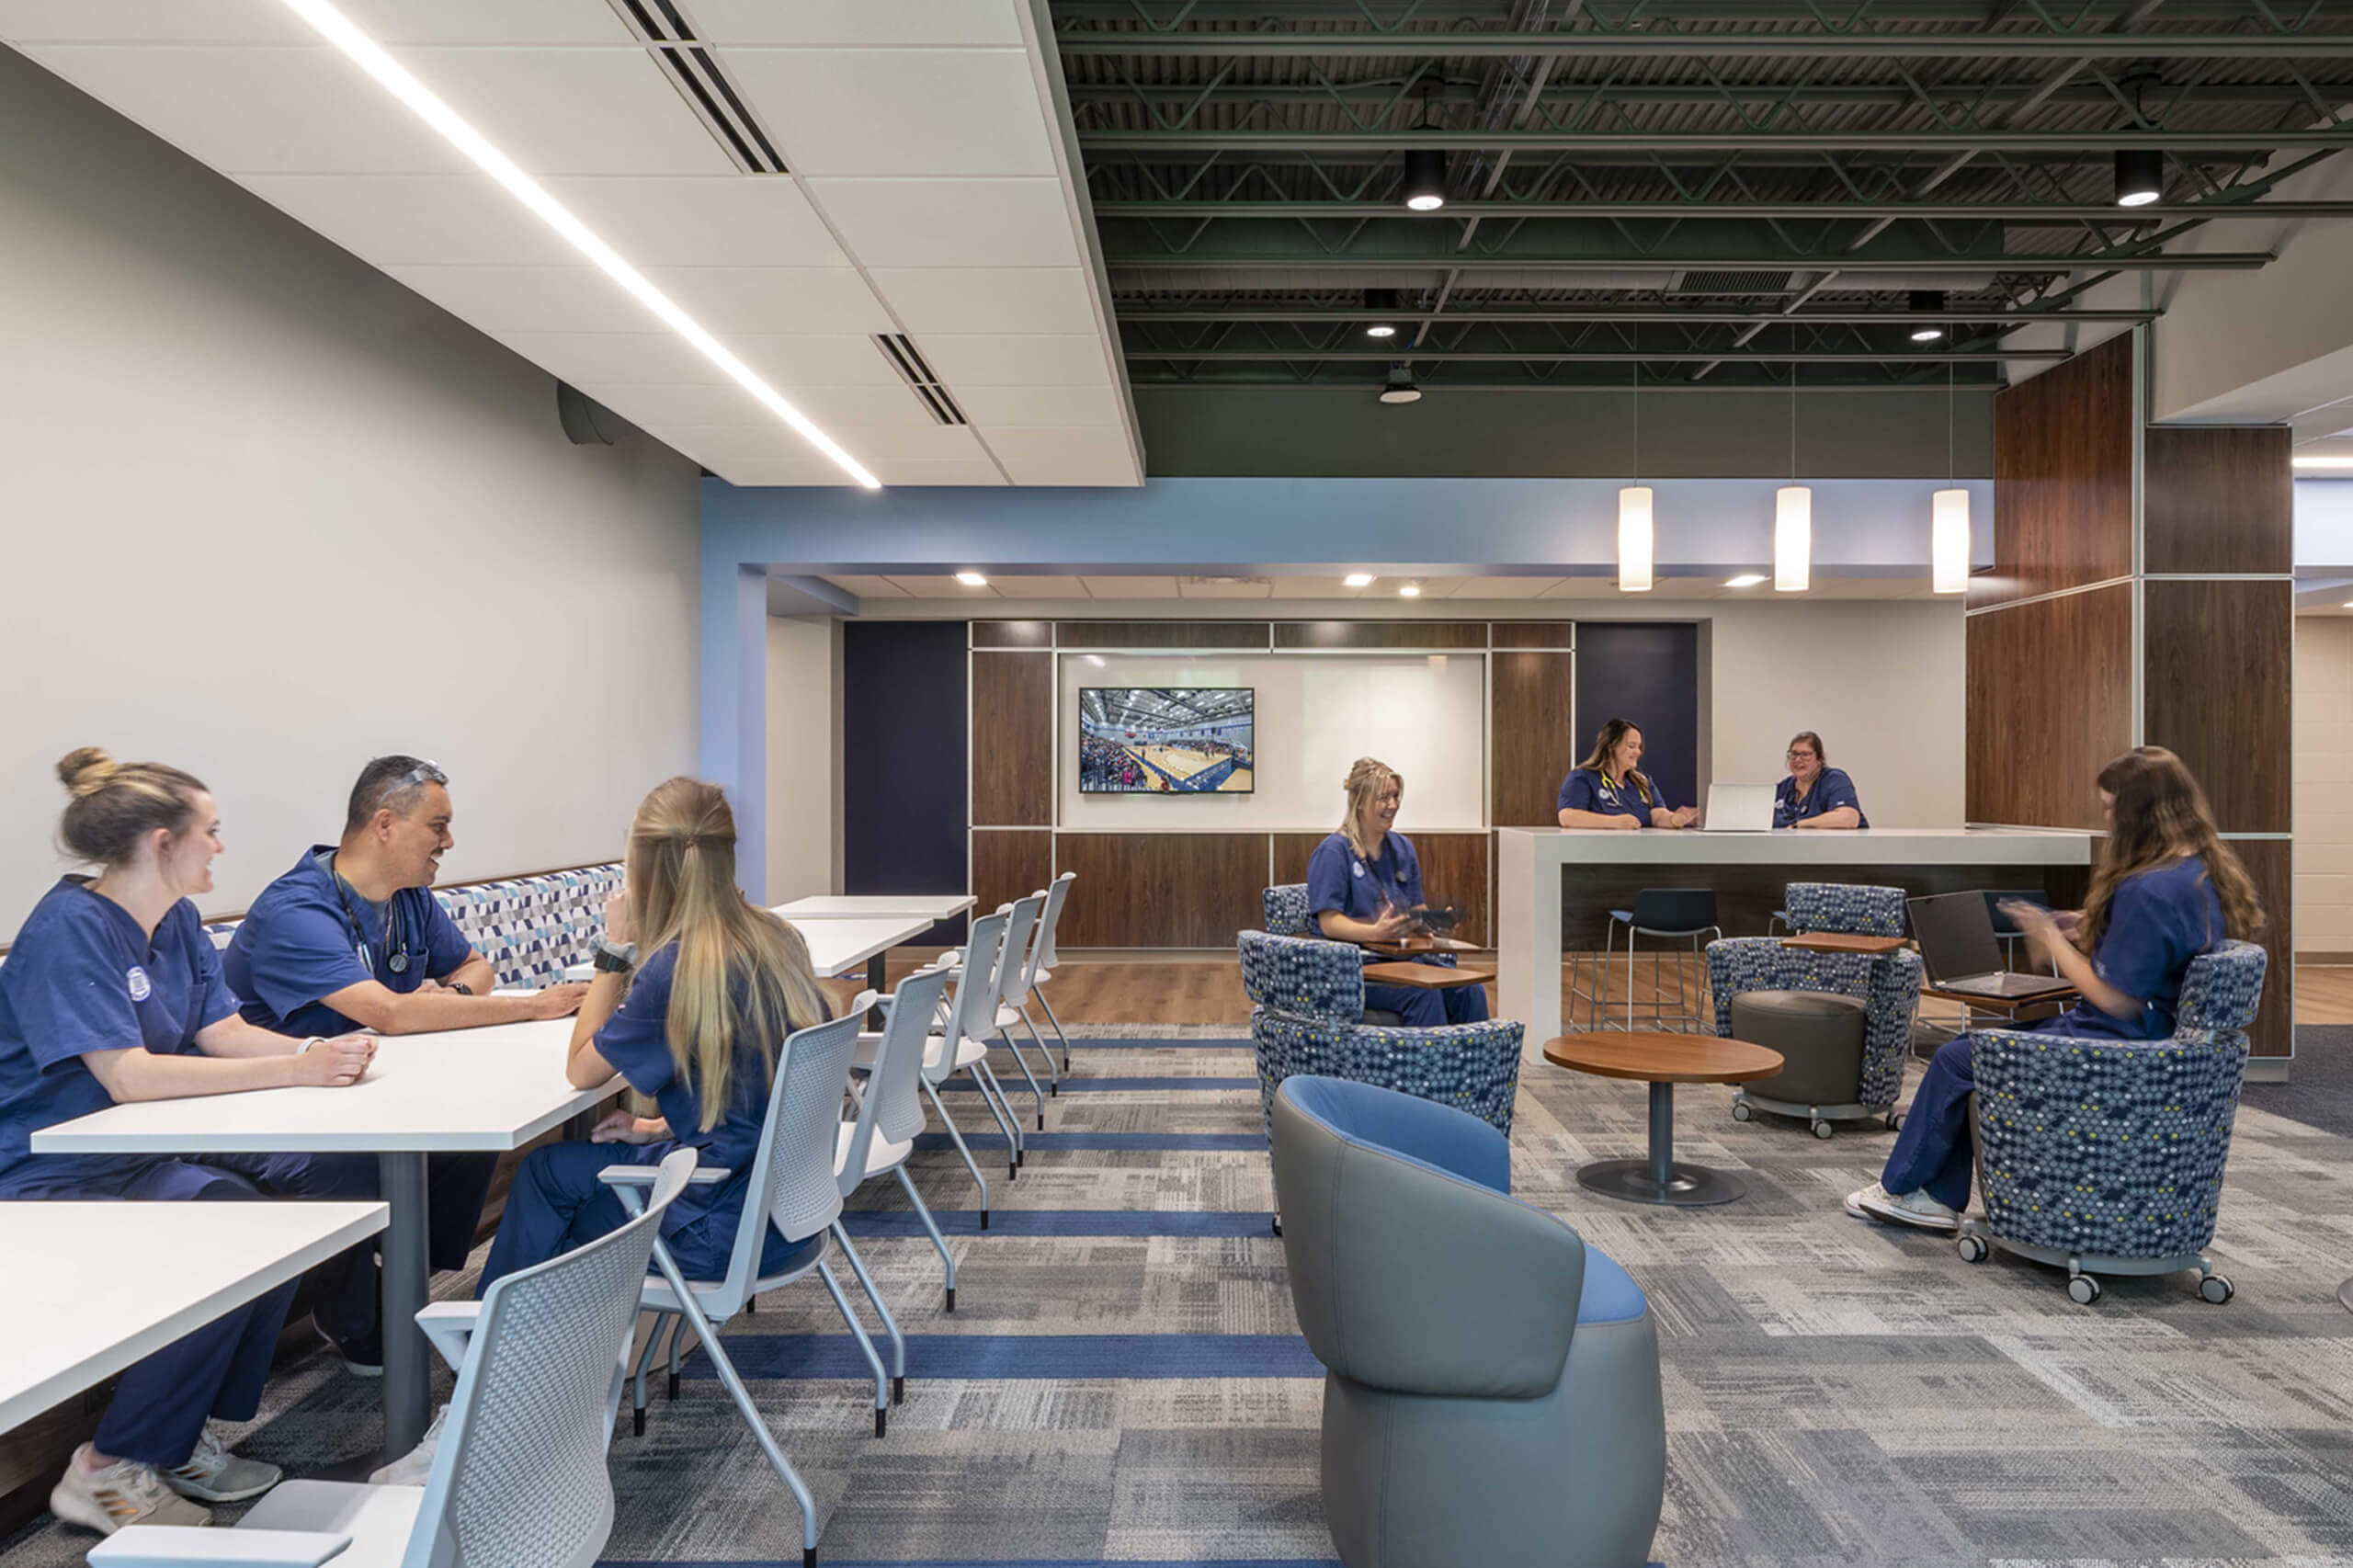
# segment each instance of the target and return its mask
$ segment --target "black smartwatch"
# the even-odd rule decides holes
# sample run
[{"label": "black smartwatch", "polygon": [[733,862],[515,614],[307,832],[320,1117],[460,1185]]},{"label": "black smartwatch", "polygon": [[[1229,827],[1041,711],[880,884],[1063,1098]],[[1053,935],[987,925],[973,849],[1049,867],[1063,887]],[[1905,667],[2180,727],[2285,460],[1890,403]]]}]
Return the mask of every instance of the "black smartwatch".
[{"label": "black smartwatch", "polygon": [[626,974],[633,969],[635,953],[633,946],[620,946],[601,940],[592,957],[593,967],[599,972],[620,974]]},{"label": "black smartwatch", "polygon": [[446,989],[466,996],[472,996],[475,994],[470,986],[463,983],[450,982],[446,985]]}]

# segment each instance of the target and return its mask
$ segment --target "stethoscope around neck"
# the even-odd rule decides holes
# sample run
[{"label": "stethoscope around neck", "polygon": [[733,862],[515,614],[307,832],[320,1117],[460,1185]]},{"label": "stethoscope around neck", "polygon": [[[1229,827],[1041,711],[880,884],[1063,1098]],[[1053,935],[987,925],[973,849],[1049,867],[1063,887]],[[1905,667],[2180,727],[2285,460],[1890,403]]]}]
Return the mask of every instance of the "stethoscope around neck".
[{"label": "stethoscope around neck", "polygon": [[[388,951],[386,969],[394,975],[404,975],[412,964],[404,922],[401,919],[398,891],[387,903],[385,941]],[[355,937],[357,955],[363,968],[373,971],[365,932],[347,892],[347,885],[336,868],[335,857],[331,854],[327,869],[339,903]]]}]

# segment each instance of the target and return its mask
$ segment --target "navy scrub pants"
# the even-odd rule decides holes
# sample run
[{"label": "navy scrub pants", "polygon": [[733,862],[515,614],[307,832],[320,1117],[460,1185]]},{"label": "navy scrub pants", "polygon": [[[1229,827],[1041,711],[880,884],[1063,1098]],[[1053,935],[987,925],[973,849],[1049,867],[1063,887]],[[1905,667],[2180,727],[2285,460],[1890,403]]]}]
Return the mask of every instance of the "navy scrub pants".
[{"label": "navy scrub pants", "polygon": [[1370,983],[1365,986],[1365,1007],[1398,1013],[1407,1028],[1427,1028],[1447,1025],[1487,1021],[1489,1015],[1483,985],[1466,985],[1439,990]]},{"label": "navy scrub pants", "polygon": [[1972,1178],[1972,1150],[1968,1118],[1969,1099],[1974,1089],[1970,1037],[1964,1035],[1941,1046],[1918,1085],[1885,1167],[1881,1184],[1891,1196],[1925,1188],[1933,1199],[1958,1211],[1967,1208]]}]

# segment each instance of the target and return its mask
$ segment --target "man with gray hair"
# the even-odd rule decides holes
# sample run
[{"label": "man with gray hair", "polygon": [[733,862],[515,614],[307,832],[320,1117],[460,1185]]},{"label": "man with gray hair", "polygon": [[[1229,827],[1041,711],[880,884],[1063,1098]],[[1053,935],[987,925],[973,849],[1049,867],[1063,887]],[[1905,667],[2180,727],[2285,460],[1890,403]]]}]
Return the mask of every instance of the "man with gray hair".
[{"label": "man with gray hair", "polygon": [[[434,762],[393,755],[369,762],[351,792],[342,836],[335,845],[314,845],[260,895],[235,931],[223,959],[223,976],[249,1021],[293,1036],[335,1037],[364,1028],[389,1035],[451,1030],[518,1021],[562,1018],[577,1012],[587,986],[563,983],[529,994],[494,995],[494,974],[430,892],[444,854],[453,846],[448,777]],[[439,1154],[428,1160],[429,1251],[436,1268],[463,1267],[496,1162],[494,1154]],[[314,1317],[353,1370],[369,1376],[381,1369],[372,1269],[345,1267],[314,1303]],[[374,1160],[320,1156],[306,1197],[372,1195]]]}]

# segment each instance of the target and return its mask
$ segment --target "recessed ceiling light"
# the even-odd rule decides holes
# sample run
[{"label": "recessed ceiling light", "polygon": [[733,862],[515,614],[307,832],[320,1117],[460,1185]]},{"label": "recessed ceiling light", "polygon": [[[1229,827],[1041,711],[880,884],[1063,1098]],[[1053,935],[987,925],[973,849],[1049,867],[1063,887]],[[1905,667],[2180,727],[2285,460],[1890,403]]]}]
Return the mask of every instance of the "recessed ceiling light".
[{"label": "recessed ceiling light", "polygon": [[1399,586],[1398,593],[1400,597],[1418,597],[1421,594],[1422,590],[1418,584],[1408,583]]},{"label": "recessed ceiling light", "polygon": [[864,488],[880,489],[881,482],[580,221],[530,176],[325,0],[282,0],[285,5],[642,304],[772,413],[813,445]]},{"label": "recessed ceiling light", "polygon": [[1762,585],[1768,579],[1764,574],[1752,573],[1738,574],[1725,580],[1722,585],[1727,588],[1746,588]]},{"label": "recessed ceiling light", "polygon": [[1374,579],[1372,574],[1362,573],[1348,574],[1343,580],[1346,586],[1352,588],[1361,588],[1370,585]]},{"label": "recessed ceiling light", "polygon": [[965,571],[955,573],[956,581],[967,586],[977,587],[987,585],[988,580],[983,574],[977,572]]},{"label": "recessed ceiling light", "polygon": [[2294,468],[2313,471],[2353,470],[2353,456],[2313,456],[2291,458],[2291,463]]}]

